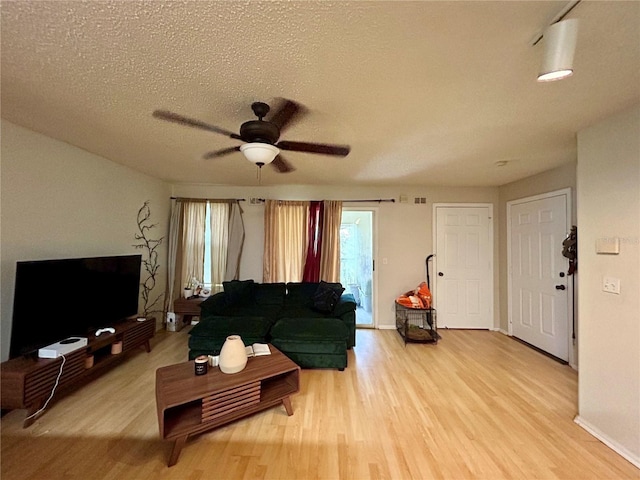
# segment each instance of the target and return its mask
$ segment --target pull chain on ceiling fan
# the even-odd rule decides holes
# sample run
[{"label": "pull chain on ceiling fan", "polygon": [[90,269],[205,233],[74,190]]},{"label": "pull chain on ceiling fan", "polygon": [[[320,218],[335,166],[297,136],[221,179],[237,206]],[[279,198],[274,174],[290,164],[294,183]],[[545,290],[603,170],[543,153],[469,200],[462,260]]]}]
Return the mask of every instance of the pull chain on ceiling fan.
[{"label": "pull chain on ceiling fan", "polygon": [[296,169],[280,154],[281,150],[345,157],[349,154],[351,148],[347,145],[341,145],[288,141],[278,141],[282,132],[295,121],[301,117],[304,111],[302,106],[290,100],[282,100],[280,107],[271,116],[269,120],[263,120],[269,113],[271,109],[265,102],[254,102],[251,107],[258,120],[250,120],[241,125],[239,135],[227,130],[207,123],[165,110],[157,110],[153,112],[153,116],[160,119],[224,135],[230,138],[243,141],[244,144],[206,153],[202,158],[211,159],[221,157],[239,151],[250,161],[260,167],[270,163],[279,173],[287,173]]}]

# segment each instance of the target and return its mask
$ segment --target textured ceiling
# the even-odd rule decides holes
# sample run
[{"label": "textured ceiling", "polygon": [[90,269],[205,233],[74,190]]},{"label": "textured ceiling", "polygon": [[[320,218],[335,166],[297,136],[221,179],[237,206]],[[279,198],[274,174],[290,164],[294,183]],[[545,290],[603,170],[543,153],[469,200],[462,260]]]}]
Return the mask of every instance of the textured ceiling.
[{"label": "textured ceiling", "polygon": [[256,185],[256,169],[238,153],[212,160],[202,160],[203,153],[240,144],[225,136],[154,119],[150,114],[156,109],[170,110],[236,132],[242,122],[254,119],[249,105],[255,100],[270,102],[281,96],[306,105],[307,114],[284,132],[280,139],[351,145],[352,151],[345,159],[286,151],[285,158],[298,169],[286,175],[267,167],[262,174],[262,184],[392,185],[421,185],[492,186],[507,183],[576,159],[576,131],[640,100],[640,2],[581,2],[567,17],[581,19],[573,78],[545,84],[535,82],[543,45],[531,46],[531,40],[567,2],[322,2],[14,1],[1,1],[1,114],[5,119],[170,182],[240,185]]}]

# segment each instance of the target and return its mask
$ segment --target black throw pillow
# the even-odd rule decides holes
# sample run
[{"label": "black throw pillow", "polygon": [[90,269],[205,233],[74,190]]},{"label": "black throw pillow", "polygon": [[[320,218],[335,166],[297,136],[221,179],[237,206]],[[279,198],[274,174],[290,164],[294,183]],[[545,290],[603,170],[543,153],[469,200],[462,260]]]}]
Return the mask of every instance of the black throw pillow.
[{"label": "black throw pillow", "polygon": [[227,301],[227,305],[234,305],[251,303],[253,302],[254,284],[254,280],[245,280],[243,281],[234,280],[223,282],[223,287]]},{"label": "black throw pillow", "polygon": [[344,291],[344,288],[332,286],[325,282],[321,282],[313,297],[313,309],[322,313],[329,313],[333,311]]}]

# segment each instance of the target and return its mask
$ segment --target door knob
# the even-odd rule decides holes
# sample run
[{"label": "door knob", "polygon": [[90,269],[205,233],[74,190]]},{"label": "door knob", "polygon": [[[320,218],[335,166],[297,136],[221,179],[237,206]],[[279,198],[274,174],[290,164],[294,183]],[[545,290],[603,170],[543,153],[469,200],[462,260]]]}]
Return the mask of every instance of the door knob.
[{"label": "door knob", "polygon": [[443,276],[444,276],[443,272],[438,272],[438,276],[442,277]]},{"label": "door knob", "polygon": [[554,287],[558,290],[564,290],[567,288],[563,285],[557,285]]}]

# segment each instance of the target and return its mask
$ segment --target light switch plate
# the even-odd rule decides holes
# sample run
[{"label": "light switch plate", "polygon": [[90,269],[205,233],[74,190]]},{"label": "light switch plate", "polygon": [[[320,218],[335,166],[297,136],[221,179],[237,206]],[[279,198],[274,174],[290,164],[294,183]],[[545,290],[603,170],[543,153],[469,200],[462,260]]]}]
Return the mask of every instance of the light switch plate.
[{"label": "light switch plate", "polygon": [[596,239],[596,254],[612,254],[616,255],[619,254],[619,237],[605,237]]}]

